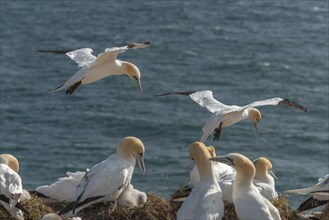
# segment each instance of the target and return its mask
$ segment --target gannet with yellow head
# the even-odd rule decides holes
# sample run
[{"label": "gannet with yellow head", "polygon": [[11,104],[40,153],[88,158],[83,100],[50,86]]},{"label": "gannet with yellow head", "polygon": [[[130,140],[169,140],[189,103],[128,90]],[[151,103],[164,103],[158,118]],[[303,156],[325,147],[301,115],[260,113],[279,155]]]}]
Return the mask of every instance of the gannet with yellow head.
[{"label": "gannet with yellow head", "polygon": [[19,168],[19,164],[17,159],[13,155],[7,154],[1,154],[0,157],[0,202],[8,211],[13,217],[20,220],[24,220],[24,216],[23,212],[29,213],[19,202],[21,198],[23,190],[22,185],[22,181],[18,173]]},{"label": "gannet with yellow head", "polygon": [[[232,194],[233,188],[233,184],[235,177],[236,173],[234,169],[230,166],[226,164],[222,163],[213,162],[213,171],[215,178],[219,185],[222,191],[222,197],[224,201],[233,203]],[[190,181],[192,186],[194,186],[199,182],[200,178],[198,169],[196,164],[190,172]],[[216,156],[216,152],[214,147],[212,146],[208,146],[207,148],[211,157],[215,157]]]},{"label": "gannet with yellow head", "polygon": [[236,153],[232,153],[221,157],[215,157],[210,160],[225,163],[233,167],[236,171],[236,175],[235,180],[233,186],[233,202],[235,206],[235,210],[237,215],[239,219],[266,219],[271,220],[276,219],[281,219],[279,212],[276,208],[269,200],[262,196],[258,190],[253,183],[254,175],[255,177],[256,170],[252,162],[246,157],[240,154]]},{"label": "gannet with yellow head", "polygon": [[134,81],[138,88],[141,93],[143,92],[141,82],[141,74],[138,68],[135,64],[125,61],[118,60],[116,56],[121,53],[131,49],[145,48],[150,46],[149,41],[144,43],[134,43],[121,47],[106,48],[105,52],[101,53],[96,57],[92,54],[93,50],[89,48],[84,48],[71,51],[72,50],[39,50],[39,52],[45,52],[65,54],[75,61],[81,69],[72,76],[65,82],[52,91],[53,92],[65,89],[66,90],[66,94],[70,95],[82,84],[87,84],[92,83],[108,76],[126,74]]},{"label": "gannet with yellow head", "polygon": [[200,181],[193,188],[190,194],[184,201],[177,213],[177,219],[221,219],[224,214],[224,206],[222,198],[222,193],[221,189],[216,180],[214,176],[212,167],[212,163],[209,159],[210,155],[208,150],[204,144],[200,142],[194,142],[189,148],[189,153],[191,157],[195,162],[197,166],[200,176]]},{"label": "gannet with yellow head", "polygon": [[302,110],[306,112],[307,109],[295,102],[285,99],[277,97],[264,100],[256,101],[249,104],[243,106],[231,105],[226,105],[220,102],[213,97],[213,92],[209,90],[205,90],[203,91],[197,91],[179,92],[165,93],[156,96],[162,96],[174,94],[182,95],[186,95],[188,96],[202,107],[204,107],[212,113],[213,113],[208,119],[206,123],[203,128],[203,134],[200,140],[201,142],[205,142],[214,131],[214,140],[219,140],[221,133],[222,127],[230,126],[238,122],[243,120],[250,119],[253,123],[258,132],[258,123],[261,119],[261,114],[259,110],[254,107],[272,105],[276,106],[281,105],[292,107]]},{"label": "gannet with yellow head", "polygon": [[71,203],[59,213],[62,214],[67,218],[77,214],[81,210],[95,203],[109,201],[116,201],[120,195],[130,184],[136,162],[139,166],[143,174],[145,173],[144,156],[144,145],[141,140],[135,137],[125,137],[117,147],[117,152],[105,160],[91,168],[85,175],[75,190],[75,202]]},{"label": "gannet with yellow head", "polygon": [[277,180],[277,178],[272,170],[272,164],[268,159],[264,157],[260,157],[253,161],[254,167],[255,165],[256,173],[253,182],[260,192],[264,197],[271,201],[277,198],[278,194],[275,189],[275,180]]}]

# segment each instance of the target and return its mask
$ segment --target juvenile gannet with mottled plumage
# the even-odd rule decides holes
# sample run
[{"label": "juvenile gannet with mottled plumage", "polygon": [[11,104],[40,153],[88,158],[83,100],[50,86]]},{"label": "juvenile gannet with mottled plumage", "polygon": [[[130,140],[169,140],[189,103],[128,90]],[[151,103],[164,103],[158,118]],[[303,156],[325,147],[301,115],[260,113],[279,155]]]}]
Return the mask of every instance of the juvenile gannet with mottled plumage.
[{"label": "juvenile gannet with mottled plumage", "polygon": [[264,100],[258,101],[253,102],[244,106],[226,105],[214,99],[212,91],[208,90],[203,91],[179,92],[161,94],[157,96],[162,96],[174,94],[185,95],[189,96],[190,98],[201,106],[207,108],[212,114],[208,119],[208,120],[203,128],[203,135],[200,141],[205,142],[211,134],[215,131],[214,136],[214,140],[219,140],[221,132],[222,127],[226,127],[246,119],[250,119],[254,124],[257,132],[258,130],[257,125],[261,118],[261,114],[259,110],[254,107],[272,105],[276,106],[279,105],[283,105],[292,107],[297,108],[306,112],[306,108],[298,104],[287,99],[278,98],[272,98]]},{"label": "juvenile gannet with mottled plumage", "polygon": [[66,88],[66,94],[70,95],[82,84],[88,84],[99,80],[108,76],[126,74],[135,82],[141,93],[143,92],[140,79],[141,78],[141,74],[137,66],[131,63],[126,61],[122,61],[117,59],[118,54],[126,51],[130,49],[146,48],[150,46],[149,41],[144,43],[133,43],[126,46],[109,48],[105,49],[105,52],[101,53],[96,57],[92,54],[93,50],[89,48],[84,48],[71,51],[72,50],[39,50],[39,52],[48,52],[65,54],[75,61],[81,69],[66,81],[65,83],[53,90],[53,92],[61,90]]},{"label": "juvenile gannet with mottled plumage", "polygon": [[22,186],[22,181],[18,173],[19,166],[18,161],[15,157],[9,154],[2,154],[0,157],[0,202],[8,211],[13,217],[20,220],[24,220],[23,212],[28,213],[28,211],[19,203],[23,191]]},{"label": "juvenile gannet with mottled plumage", "polygon": [[211,161],[209,160],[210,156],[209,152],[204,144],[200,142],[196,142],[191,145],[189,149],[189,153],[192,158],[195,162],[198,168],[200,176],[200,180],[197,184],[192,190],[188,197],[184,201],[177,213],[177,219],[213,219],[213,220],[222,218],[224,214],[224,206],[222,198],[222,192],[214,176]]},{"label": "juvenile gannet with mottled plumage", "polygon": [[305,195],[310,195],[310,197],[306,200],[298,207],[297,211],[300,212],[318,207],[323,205],[327,203],[329,203],[329,174],[328,174],[323,177],[318,179],[318,183],[315,185],[307,188],[288,190],[284,192],[289,193],[293,193]]},{"label": "juvenile gannet with mottled plumage", "polygon": [[269,200],[262,196],[253,183],[253,181],[255,174],[255,168],[253,164],[249,159],[242,155],[237,153],[233,153],[220,157],[215,157],[210,160],[225,163],[234,167],[237,173],[233,186],[233,200],[235,208],[236,213],[239,219],[265,219],[269,220],[276,219],[281,219],[278,211],[276,208]]},{"label": "juvenile gannet with mottled plumage", "polygon": [[256,171],[255,177],[253,182],[260,192],[264,197],[271,201],[277,198],[278,194],[275,189],[275,180],[277,180],[277,178],[273,172],[272,169],[272,164],[268,159],[264,157],[260,157],[253,161]]},{"label": "juvenile gannet with mottled plumage", "polygon": [[[230,166],[226,164],[223,163],[213,162],[213,171],[215,178],[217,181],[222,191],[222,196],[223,200],[229,202],[233,202],[232,195],[233,188],[233,184],[235,177],[236,173],[234,169]],[[195,165],[191,171],[190,174],[190,181],[192,186],[194,186],[199,182],[200,178],[197,166]],[[215,148],[212,146],[208,146],[207,148],[209,152],[211,157],[215,157],[216,155]]]},{"label": "juvenile gannet with mottled plumage", "polygon": [[105,160],[90,169],[83,178],[75,190],[75,202],[70,204],[61,211],[60,214],[65,214],[65,217],[69,217],[76,214],[81,210],[95,203],[109,201],[116,201],[120,195],[129,185],[131,181],[136,162],[136,160],[143,174],[145,172],[144,159],[144,145],[140,139],[133,137],[125,137],[117,147],[117,152]]}]

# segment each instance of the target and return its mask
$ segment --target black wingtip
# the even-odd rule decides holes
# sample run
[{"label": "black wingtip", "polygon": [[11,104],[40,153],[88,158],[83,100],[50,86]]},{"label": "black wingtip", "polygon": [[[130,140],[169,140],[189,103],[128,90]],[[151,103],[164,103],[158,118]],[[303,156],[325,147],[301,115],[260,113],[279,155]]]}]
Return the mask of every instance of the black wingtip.
[{"label": "black wingtip", "polygon": [[284,99],[278,103],[280,104],[278,105],[283,105],[296,108],[305,112],[309,111],[303,106],[295,102],[291,101],[288,99]]},{"label": "black wingtip", "polygon": [[298,213],[311,209],[321,206],[329,202],[329,200],[322,201],[315,199],[312,197],[309,198],[302,203],[297,209],[297,211]]},{"label": "black wingtip", "polygon": [[196,91],[187,91],[183,92],[173,92],[158,94],[154,96],[163,96],[176,94],[177,95],[183,95],[188,96],[193,93],[198,92]]},{"label": "black wingtip", "polygon": [[150,45],[150,42],[148,41],[147,41],[142,44]]}]

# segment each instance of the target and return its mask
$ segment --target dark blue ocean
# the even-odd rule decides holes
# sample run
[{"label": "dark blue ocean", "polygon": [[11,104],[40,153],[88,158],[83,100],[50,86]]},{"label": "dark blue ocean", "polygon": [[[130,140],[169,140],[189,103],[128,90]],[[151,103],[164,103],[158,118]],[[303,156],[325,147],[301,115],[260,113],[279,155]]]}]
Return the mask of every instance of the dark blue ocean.
[{"label": "dark blue ocean", "polygon": [[[329,91],[328,0],[285,0],[154,1],[31,1],[1,0],[1,59],[0,152],[14,154],[20,161],[20,173],[25,187],[31,189],[44,184],[50,184],[69,171],[83,170],[96,164],[115,152],[117,145],[122,138],[131,135],[138,137],[144,142],[146,149],[145,157],[146,169],[145,176],[136,168],[132,182],[136,188],[146,191],[154,191],[167,199],[175,188],[188,183],[190,158],[187,152],[189,145],[201,137],[203,125],[211,113],[200,107],[188,97],[175,96],[159,97],[153,96],[162,92],[210,89],[216,98],[226,104],[244,105],[254,101],[274,97],[288,98],[308,108],[308,113],[281,106],[259,107],[263,117],[258,135],[250,121],[245,121],[223,129],[219,143],[209,139],[207,143],[215,146],[218,155],[239,152],[253,160],[261,156],[268,157],[273,163],[273,169],[278,177],[277,190],[281,192],[285,190],[313,185],[319,177],[329,173],[329,161],[328,95]],[[130,51],[119,55],[119,59],[135,63],[141,71],[144,94],[140,95],[132,81],[126,75],[109,77],[95,83],[81,86],[71,97],[62,92],[55,93],[48,92],[64,82],[79,69],[66,55],[38,53],[37,49],[70,49],[91,47],[96,55],[106,48],[150,40],[151,48]],[[295,209],[305,196],[290,196]]]}]

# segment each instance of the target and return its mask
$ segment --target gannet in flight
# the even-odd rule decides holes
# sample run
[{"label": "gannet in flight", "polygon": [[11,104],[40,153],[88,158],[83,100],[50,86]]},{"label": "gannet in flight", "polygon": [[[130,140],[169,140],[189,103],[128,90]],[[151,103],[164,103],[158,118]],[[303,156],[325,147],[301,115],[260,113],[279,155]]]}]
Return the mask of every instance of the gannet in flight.
[{"label": "gannet in flight", "polygon": [[233,153],[220,157],[214,157],[209,160],[225,163],[235,168],[237,174],[233,186],[233,200],[235,208],[236,213],[239,219],[265,219],[270,220],[277,219],[281,219],[280,215],[277,209],[269,200],[262,196],[258,190],[253,183],[253,181],[255,174],[255,168],[253,164],[249,159],[242,155],[237,153]]},{"label": "gannet in flight", "polygon": [[318,179],[318,183],[315,185],[307,188],[288,190],[284,192],[289,193],[293,193],[297,194],[310,195],[310,197],[306,200],[298,207],[297,212],[300,212],[318,207],[323,205],[327,203],[329,203],[329,174],[328,174],[323,177]]},{"label": "gannet in flight", "polygon": [[214,176],[212,167],[212,163],[209,159],[210,155],[206,147],[203,143],[199,142],[195,142],[190,146],[189,151],[190,155],[197,165],[199,171],[200,177],[200,181],[193,188],[190,194],[184,201],[177,213],[177,220],[184,219],[214,219],[212,220],[222,219],[224,212],[224,204],[222,198],[222,193],[221,189],[216,180]]},{"label": "gannet in flight", "polygon": [[95,203],[109,201],[116,201],[120,195],[130,184],[136,162],[137,162],[143,174],[145,173],[144,156],[144,145],[140,139],[133,137],[125,137],[117,147],[117,152],[108,158],[90,169],[83,178],[75,190],[75,201],[64,208],[59,214],[65,214],[65,217],[69,217],[76,214],[81,210]]},{"label": "gannet in flight", "polygon": [[131,63],[126,61],[122,61],[117,59],[118,54],[126,51],[130,49],[146,48],[150,46],[149,41],[144,43],[134,43],[121,47],[117,47],[109,48],[105,49],[105,52],[101,53],[96,57],[92,54],[93,50],[90,48],[83,48],[71,51],[72,50],[39,50],[39,52],[47,52],[65,54],[75,61],[81,69],[72,76],[64,83],[56,88],[52,92],[58,91],[64,89],[66,90],[66,94],[70,95],[82,84],[88,84],[99,80],[105,77],[113,75],[118,75],[125,74],[129,76],[136,84],[141,93],[143,92],[140,77],[141,79],[141,74],[137,66]]},{"label": "gannet in flight", "polygon": [[307,109],[295,102],[289,101],[291,100],[276,97],[264,100],[258,101],[253,102],[244,106],[230,105],[226,105],[220,102],[213,97],[213,92],[209,90],[202,91],[177,92],[167,93],[156,95],[158,96],[162,96],[174,94],[182,95],[186,95],[201,106],[207,108],[212,114],[208,119],[208,120],[203,128],[203,134],[200,140],[201,142],[205,142],[214,130],[214,140],[219,140],[221,132],[222,127],[226,127],[238,122],[246,119],[250,119],[254,124],[257,132],[258,130],[258,123],[261,118],[261,114],[259,110],[254,107],[272,105],[276,106],[279,105],[283,105],[296,108],[307,112]]}]

